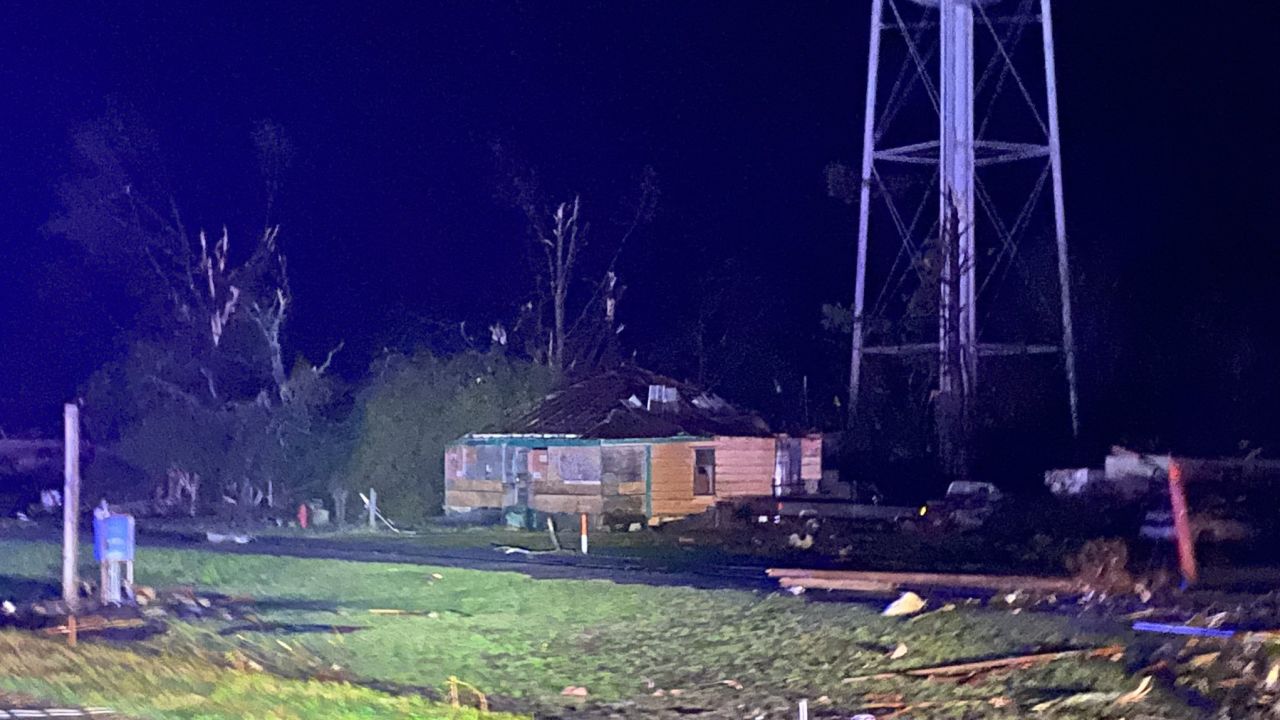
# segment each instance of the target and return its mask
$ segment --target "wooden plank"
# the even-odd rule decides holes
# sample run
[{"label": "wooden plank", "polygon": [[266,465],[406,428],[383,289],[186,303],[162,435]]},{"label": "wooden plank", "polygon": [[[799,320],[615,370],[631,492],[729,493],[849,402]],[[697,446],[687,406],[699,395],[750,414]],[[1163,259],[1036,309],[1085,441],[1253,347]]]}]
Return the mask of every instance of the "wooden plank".
[{"label": "wooden plank", "polygon": [[503,493],[460,491],[446,490],[444,504],[451,507],[502,507]]},{"label": "wooden plank", "polygon": [[634,495],[643,495],[645,492],[645,484],[642,480],[638,482],[624,482],[619,484],[617,494],[625,496]]},{"label": "wooden plank", "polygon": [[779,580],[779,585],[785,588],[798,587],[808,589],[818,589],[866,592],[891,592],[897,589],[898,585],[891,583],[868,580],[840,580],[784,577]]},{"label": "wooden plank", "polygon": [[535,481],[530,484],[530,494],[532,498],[541,495],[564,495],[599,496],[603,494],[601,483],[574,483]]},{"label": "wooden plank", "polygon": [[529,506],[535,510],[552,513],[583,513],[598,514],[603,512],[604,503],[602,496],[558,495],[541,495],[530,498]]},{"label": "wooden plank", "polygon": [[860,582],[881,583],[895,587],[914,586],[946,587],[1003,590],[1034,590],[1048,592],[1072,592],[1080,590],[1080,584],[1073,578],[1055,577],[937,573],[817,570],[800,569],[771,568],[766,571],[769,577],[790,580],[792,586],[801,586],[821,588],[823,583],[846,582]]},{"label": "wooden plank", "polygon": [[501,481],[493,480],[472,480],[464,478],[446,478],[446,491],[454,491],[499,493],[503,492],[503,487]]}]

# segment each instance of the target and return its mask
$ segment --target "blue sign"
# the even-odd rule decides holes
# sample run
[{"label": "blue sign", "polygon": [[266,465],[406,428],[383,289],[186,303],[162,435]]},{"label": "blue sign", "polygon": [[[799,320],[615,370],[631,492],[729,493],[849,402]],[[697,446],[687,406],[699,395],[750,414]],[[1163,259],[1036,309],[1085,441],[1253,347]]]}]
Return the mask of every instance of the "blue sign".
[{"label": "blue sign", "polygon": [[94,537],[94,555],[97,562],[110,561],[133,561],[135,546],[135,523],[132,515],[114,514],[103,518],[95,518],[93,523]]}]

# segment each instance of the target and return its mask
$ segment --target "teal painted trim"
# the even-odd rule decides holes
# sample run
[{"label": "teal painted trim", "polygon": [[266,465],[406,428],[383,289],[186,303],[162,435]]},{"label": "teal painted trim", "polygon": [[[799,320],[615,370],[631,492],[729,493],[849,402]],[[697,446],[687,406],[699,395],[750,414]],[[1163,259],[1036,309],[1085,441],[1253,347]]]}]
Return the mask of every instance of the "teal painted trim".
[{"label": "teal painted trim", "polygon": [[482,437],[461,437],[450,445],[479,446],[497,446],[504,445],[530,448],[633,445],[649,445],[658,444],[713,441],[714,437],[707,436],[683,436],[660,438],[594,439],[584,438],[500,436]]}]

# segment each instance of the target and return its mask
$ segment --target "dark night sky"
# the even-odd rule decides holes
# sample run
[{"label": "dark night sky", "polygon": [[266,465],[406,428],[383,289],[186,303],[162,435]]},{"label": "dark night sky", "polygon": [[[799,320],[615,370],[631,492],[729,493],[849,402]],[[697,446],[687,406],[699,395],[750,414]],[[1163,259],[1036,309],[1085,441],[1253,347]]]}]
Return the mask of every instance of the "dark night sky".
[{"label": "dark night sky", "polygon": [[[805,373],[822,389],[842,378],[844,357],[822,349],[819,304],[851,297],[854,223],[850,210],[825,197],[823,166],[858,157],[867,36],[866,2],[515,2],[381,3],[309,8],[285,3],[116,3],[4,11],[0,21],[0,194],[0,425],[8,430],[56,421],[57,407],[100,362],[118,352],[109,323],[129,324],[93,301],[92,288],[68,286],[60,269],[70,249],[39,229],[55,209],[53,188],[70,167],[69,136],[77,125],[101,115],[112,97],[133,106],[159,133],[192,223],[215,229],[225,223],[247,240],[258,226],[261,208],[249,133],[255,121],[270,117],[286,127],[299,151],[280,214],[298,305],[289,336],[296,349],[314,357],[343,337],[342,372],[355,378],[380,347],[412,331],[419,318],[468,319],[476,329],[522,302],[523,222],[496,199],[491,142],[499,140],[540,171],[553,189],[582,192],[602,243],[622,198],[646,163],[661,177],[661,214],[623,255],[628,343],[643,363],[683,376],[694,371],[669,350],[713,273],[743,287],[745,324],[732,344],[751,359],[748,370],[724,382],[724,393],[779,413],[788,409],[771,398],[774,378],[792,388]],[[1275,436],[1280,404],[1276,203],[1280,189],[1276,63],[1277,11],[1273,3],[1237,3],[1220,12],[1210,4],[1073,1],[1056,3],[1068,214],[1080,295],[1086,417],[1096,437],[1183,440],[1204,426],[1232,438]]]}]

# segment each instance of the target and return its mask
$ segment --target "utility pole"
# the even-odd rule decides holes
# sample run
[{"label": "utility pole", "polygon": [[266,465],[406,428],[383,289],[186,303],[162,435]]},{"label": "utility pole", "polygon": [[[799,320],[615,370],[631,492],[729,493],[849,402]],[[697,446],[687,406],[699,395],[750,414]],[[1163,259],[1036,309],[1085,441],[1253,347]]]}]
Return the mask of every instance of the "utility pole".
[{"label": "utility pole", "polygon": [[75,403],[67,403],[64,407],[64,468],[62,590],[63,600],[73,614],[78,608],[79,589],[77,561],[78,557],[78,531],[80,488],[80,432],[79,409]]}]

